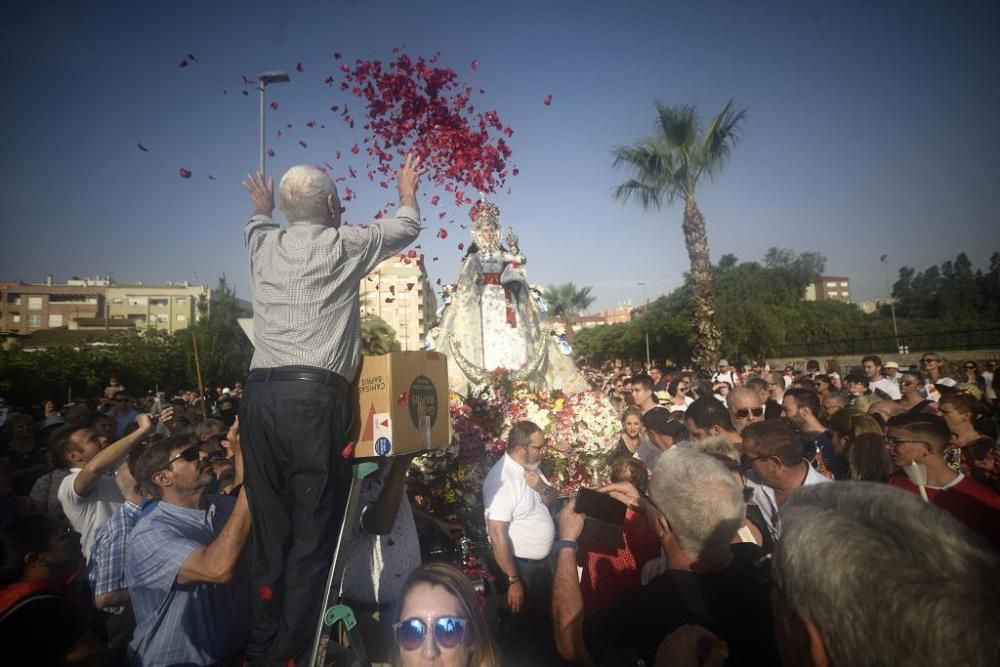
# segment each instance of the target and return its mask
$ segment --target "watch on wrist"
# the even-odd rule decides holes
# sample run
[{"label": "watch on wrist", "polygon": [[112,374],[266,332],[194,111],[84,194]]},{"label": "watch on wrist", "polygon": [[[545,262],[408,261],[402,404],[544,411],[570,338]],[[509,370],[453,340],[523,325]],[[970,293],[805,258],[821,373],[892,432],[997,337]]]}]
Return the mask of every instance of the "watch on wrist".
[{"label": "watch on wrist", "polygon": [[508,585],[512,585],[520,582],[521,580],[519,576],[520,575],[514,574],[516,575],[508,575],[507,578]]}]

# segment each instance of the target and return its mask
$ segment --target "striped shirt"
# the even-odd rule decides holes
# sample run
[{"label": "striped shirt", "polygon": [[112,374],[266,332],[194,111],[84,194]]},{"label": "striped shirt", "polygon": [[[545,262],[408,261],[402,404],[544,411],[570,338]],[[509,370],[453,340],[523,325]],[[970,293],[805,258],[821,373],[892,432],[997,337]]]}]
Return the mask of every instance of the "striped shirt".
[{"label": "striped shirt", "polygon": [[268,216],[254,215],[245,227],[245,240],[248,248],[254,313],[253,329],[255,348],[250,369],[297,365],[306,365],[336,372],[349,381],[353,381],[360,357],[360,281],[382,261],[400,252],[416,238],[420,230],[419,213],[414,207],[399,207],[395,218],[380,220],[365,228],[352,226],[337,228],[314,224],[293,222],[284,230]]},{"label": "striped shirt", "polygon": [[235,505],[235,499],[227,496],[208,496],[206,509],[191,509],[161,501],[149,504],[142,511],[127,541],[125,575],[136,620],[136,627],[129,649],[130,663],[135,667],[153,667],[171,665],[211,665],[226,662],[246,646],[250,626],[250,583],[243,563],[228,584],[178,584],[177,578],[185,561],[197,547],[210,544],[222,530]]},{"label": "striped shirt", "polygon": [[[91,553],[89,564],[89,578],[94,596],[106,594],[125,589],[125,553],[127,537],[142,509],[137,505],[127,500],[98,531]],[[124,612],[124,606],[105,607],[103,611],[117,614]]]}]

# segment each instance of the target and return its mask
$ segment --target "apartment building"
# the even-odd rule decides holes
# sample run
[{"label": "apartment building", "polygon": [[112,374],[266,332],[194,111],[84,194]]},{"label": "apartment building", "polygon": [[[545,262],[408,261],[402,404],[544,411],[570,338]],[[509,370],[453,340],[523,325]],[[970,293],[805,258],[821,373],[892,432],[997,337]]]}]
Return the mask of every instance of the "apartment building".
[{"label": "apartment building", "polygon": [[396,331],[396,337],[403,351],[421,350],[426,336],[436,323],[437,299],[423,264],[415,259],[396,257],[385,260],[361,281],[359,290],[362,316],[373,315],[380,318]]}]

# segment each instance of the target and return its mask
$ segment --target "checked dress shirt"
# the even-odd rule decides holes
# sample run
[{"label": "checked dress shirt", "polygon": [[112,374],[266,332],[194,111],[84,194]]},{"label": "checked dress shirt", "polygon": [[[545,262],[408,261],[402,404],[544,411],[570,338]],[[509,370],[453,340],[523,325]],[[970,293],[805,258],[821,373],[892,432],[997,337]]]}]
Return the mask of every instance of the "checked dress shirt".
[{"label": "checked dress shirt", "polygon": [[[126,589],[124,568],[126,541],[129,533],[134,526],[142,508],[126,500],[121,507],[113,513],[106,523],[98,530],[92,550],[88,566],[90,583],[95,596]],[[103,608],[106,613],[121,614],[124,610],[123,606]]]}]

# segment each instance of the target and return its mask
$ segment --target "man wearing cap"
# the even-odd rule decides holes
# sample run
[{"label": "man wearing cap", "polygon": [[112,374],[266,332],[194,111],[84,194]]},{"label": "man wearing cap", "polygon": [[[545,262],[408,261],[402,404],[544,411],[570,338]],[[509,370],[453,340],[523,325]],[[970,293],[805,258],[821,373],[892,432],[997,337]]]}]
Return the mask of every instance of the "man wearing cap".
[{"label": "man wearing cap", "polygon": [[868,379],[869,388],[873,393],[878,390],[886,394],[892,400],[897,400],[901,398],[901,394],[898,384],[882,376],[882,360],[876,355],[868,355],[862,358],[862,367]]},{"label": "man wearing cap", "polygon": [[260,174],[243,182],[256,208],[244,231],[249,255],[255,349],[239,412],[245,456],[247,494],[253,518],[251,589],[273,591],[273,595],[252,597],[253,623],[246,654],[250,665],[307,662],[324,592],[317,583],[325,580],[332,559],[350,482],[350,452],[345,452],[354,417],[347,386],[355,379],[360,360],[360,280],[382,261],[402,251],[419,236],[420,220],[416,192],[423,169],[419,157],[408,155],[398,175],[399,208],[394,217],[378,220],[367,226],[341,226],[342,207],[334,183],[323,168],[298,164],[287,171],[279,184],[280,205],[290,224],[285,230],[270,218],[274,208],[273,183]]},{"label": "man wearing cap", "polygon": [[688,438],[688,432],[679,415],[660,407],[645,412],[642,418],[643,425],[646,429],[647,437],[641,441],[640,445],[636,452],[636,457],[643,461],[649,471],[654,469],[661,455],[677,445],[684,447],[689,446],[684,444]]},{"label": "man wearing cap", "polygon": [[742,385],[739,375],[735,370],[729,366],[729,362],[725,359],[721,359],[718,364],[718,370],[712,377],[712,383],[725,382],[729,383],[732,390]]}]

